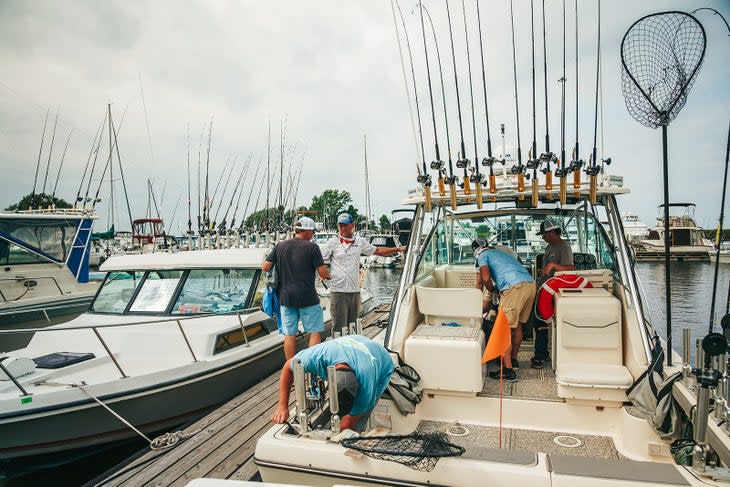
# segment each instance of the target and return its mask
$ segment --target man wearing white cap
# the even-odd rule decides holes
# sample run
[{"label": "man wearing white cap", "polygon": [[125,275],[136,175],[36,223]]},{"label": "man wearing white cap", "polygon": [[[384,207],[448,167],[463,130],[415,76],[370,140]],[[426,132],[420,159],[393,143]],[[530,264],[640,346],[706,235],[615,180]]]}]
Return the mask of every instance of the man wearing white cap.
[{"label": "man wearing white cap", "polygon": [[376,247],[365,239],[354,234],[355,223],[353,216],[348,213],[341,213],[338,217],[338,235],[331,238],[324,247],[322,254],[325,260],[329,259],[331,276],[330,289],[330,296],[332,323],[335,330],[344,327],[356,320],[360,312],[360,292],[359,277],[360,255],[374,255],[385,256],[404,251],[406,247]]},{"label": "man wearing white cap", "polygon": [[305,332],[310,333],[309,346],[321,343],[321,333],[324,329],[323,313],[315,286],[315,271],[324,279],[329,279],[329,272],[323,260],[319,246],[311,241],[316,230],[314,221],[307,217],[302,217],[294,223],[295,237],[278,243],[272,250],[261,267],[264,272],[268,272],[276,265],[278,269],[279,279],[279,292],[281,315],[280,331],[284,336],[284,352],[287,360],[293,357],[296,352],[296,336],[298,332],[298,324],[300,319]]}]

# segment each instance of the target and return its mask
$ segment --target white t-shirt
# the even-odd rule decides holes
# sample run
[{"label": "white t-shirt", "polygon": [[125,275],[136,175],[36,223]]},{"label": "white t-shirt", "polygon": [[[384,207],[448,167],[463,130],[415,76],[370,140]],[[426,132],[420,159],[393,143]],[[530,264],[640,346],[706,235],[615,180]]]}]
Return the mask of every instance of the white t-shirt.
[{"label": "white t-shirt", "polygon": [[363,255],[369,256],[373,254],[377,247],[371,244],[364,238],[356,236],[353,243],[343,243],[338,236],[334,236],[327,242],[322,250],[322,256],[325,261],[329,259],[331,280],[329,285],[331,292],[360,292],[359,277],[360,256]]}]

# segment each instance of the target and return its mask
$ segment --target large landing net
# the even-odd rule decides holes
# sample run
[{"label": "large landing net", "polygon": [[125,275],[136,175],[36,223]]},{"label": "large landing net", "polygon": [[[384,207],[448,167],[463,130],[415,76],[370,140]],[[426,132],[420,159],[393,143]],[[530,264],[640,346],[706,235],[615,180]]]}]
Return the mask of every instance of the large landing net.
[{"label": "large landing net", "polygon": [[668,125],[682,109],[704,58],[705,48],[705,32],[700,23],[691,15],[681,12],[664,12],[643,17],[632,26],[626,34],[621,45],[622,75],[622,90],[628,111],[641,124],[651,128],[656,128]]},{"label": "large landing net", "polygon": [[449,442],[444,433],[419,433],[415,432],[408,435],[397,435],[349,438],[342,441],[343,446],[360,452],[373,458],[400,463],[415,470],[428,472],[433,470],[440,458],[445,457],[459,456],[466,452],[464,448]]}]

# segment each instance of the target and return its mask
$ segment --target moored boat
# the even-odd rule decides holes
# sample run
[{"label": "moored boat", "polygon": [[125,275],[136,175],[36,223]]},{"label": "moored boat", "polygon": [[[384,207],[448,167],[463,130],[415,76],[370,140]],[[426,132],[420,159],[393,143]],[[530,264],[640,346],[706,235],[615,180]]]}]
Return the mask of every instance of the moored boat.
[{"label": "moored boat", "polygon": [[[88,274],[91,234],[94,217],[93,212],[71,209],[37,210],[0,213],[0,261],[3,270],[0,279],[0,330],[44,326],[65,321],[85,311],[88,307],[98,287],[98,283],[89,282]],[[0,338],[0,351],[6,351],[21,347],[28,343],[31,334],[14,334]]]},{"label": "moored boat", "polygon": [[[676,260],[709,260],[709,253],[713,250],[711,245],[706,241],[702,228],[696,224],[694,215],[695,203],[670,203],[669,208],[683,208],[682,215],[669,215],[669,233],[667,237],[670,243],[670,258]],[[664,217],[658,217],[656,226],[649,231],[646,239],[634,240],[637,260],[647,261],[664,259],[664,244],[665,240]]]}]

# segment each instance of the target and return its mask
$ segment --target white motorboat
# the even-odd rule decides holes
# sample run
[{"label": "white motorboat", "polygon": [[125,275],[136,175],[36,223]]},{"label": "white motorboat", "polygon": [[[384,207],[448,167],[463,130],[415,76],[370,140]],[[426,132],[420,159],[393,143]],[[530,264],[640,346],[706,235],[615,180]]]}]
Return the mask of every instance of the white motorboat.
[{"label": "white motorboat", "polygon": [[[396,254],[385,256],[379,256],[374,254],[369,256],[361,256],[361,265],[365,268],[385,268],[390,269],[395,268],[400,260],[400,256]],[[397,241],[397,235],[389,234],[381,234],[368,234],[364,237],[373,245],[377,247],[394,247],[400,245]]]},{"label": "white motorboat", "polygon": [[[669,215],[669,222],[670,258],[678,260],[708,260],[709,254],[713,249],[712,245],[704,237],[703,229],[696,224],[694,215],[695,203],[669,203],[670,211],[675,208],[684,209],[681,215]],[[635,242],[637,260],[664,260],[664,217],[658,217],[656,226],[650,230],[647,238]]]},{"label": "white motorboat", "polygon": [[629,243],[637,243],[648,238],[649,236],[649,229],[647,225],[639,219],[638,215],[628,212],[621,212],[621,218],[625,235]]},{"label": "white motorboat", "polygon": [[730,241],[724,241],[720,243],[719,253],[714,249],[710,251],[710,260],[713,264],[718,261],[722,264],[730,264]]},{"label": "white motorboat", "polygon": [[282,340],[274,320],[259,309],[264,285],[260,269],[267,250],[251,248],[129,255],[109,258],[101,267],[107,274],[88,312],[71,321],[37,331],[27,347],[2,355],[0,362],[0,470],[4,475],[63,461],[77,453],[95,449],[137,434],[113,415],[106,406],[143,433],[164,430],[198,416],[275,371],[283,362]]},{"label": "white motorboat", "polygon": [[[36,210],[0,213],[0,261],[2,268],[0,279],[0,330],[34,326],[38,327],[65,321],[87,310],[98,287],[98,283],[89,282],[88,273],[89,250],[94,216],[92,212],[70,209]],[[31,334],[16,334],[0,338],[0,352],[21,347],[28,343]]]},{"label": "white motorboat", "polygon": [[[626,390],[649,369],[654,357],[664,357],[661,342],[648,321],[648,312],[622,228],[616,197],[629,190],[611,183],[620,179],[599,176],[596,205],[587,202],[588,186],[584,181],[579,197],[571,190],[567,204],[560,206],[541,184],[539,190],[540,203],[536,208],[524,207],[519,198],[530,199],[530,192],[519,193],[515,177],[501,181],[495,202],[478,211],[471,196],[458,192],[458,210],[451,211],[449,199],[432,192],[433,212],[427,212],[421,188],[403,203],[416,205],[413,232],[389,327],[376,339],[418,371],[424,394],[414,413],[403,417],[392,400],[381,398],[360,443],[369,453],[348,449],[332,437],[340,431],[329,422],[314,430],[305,419],[314,418],[318,407],[299,391],[291,425],[274,425],[258,441],[255,456],[263,481],[323,485],[342,483],[362,485],[607,485],[615,486],[666,485],[716,485],[730,463],[730,437],[724,423],[724,395],[715,392],[718,413],[708,413],[707,401],[697,401],[697,389],[706,400],[714,389],[697,386],[688,366],[672,351],[673,366],[663,366],[666,377],[682,369],[685,376],[672,384],[674,420],[678,426],[673,432],[661,433],[650,423],[655,411],[633,405]],[[523,350],[519,356],[518,382],[505,384],[487,377],[487,367],[480,363],[486,340],[481,325],[483,294],[475,289],[474,259],[457,250],[463,232],[514,248],[516,241],[504,241],[498,229],[517,219],[532,229],[547,217],[557,221],[572,245],[577,272],[592,283],[593,289],[561,290],[557,293],[549,366],[539,370],[527,368],[531,351]],[[425,468],[407,467],[417,462],[405,442],[436,430],[463,453],[441,458],[427,447],[416,454],[434,461]],[[692,457],[692,447],[674,456],[669,446],[689,428],[703,428],[700,446],[715,463],[676,464],[682,455]],[[406,435],[388,446],[381,446],[393,436]],[[462,326],[442,326],[446,322],[457,322]],[[535,273],[535,263],[524,263]]]}]

